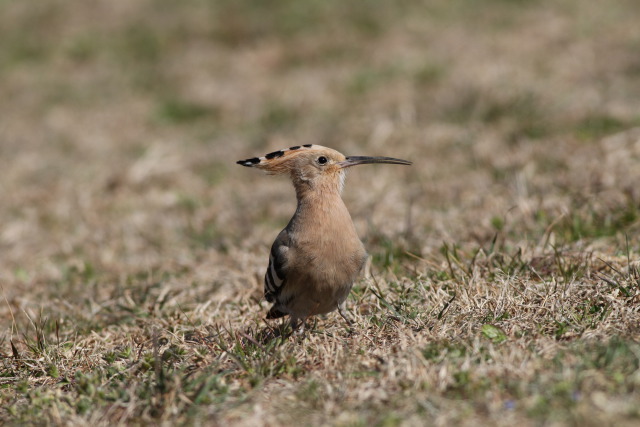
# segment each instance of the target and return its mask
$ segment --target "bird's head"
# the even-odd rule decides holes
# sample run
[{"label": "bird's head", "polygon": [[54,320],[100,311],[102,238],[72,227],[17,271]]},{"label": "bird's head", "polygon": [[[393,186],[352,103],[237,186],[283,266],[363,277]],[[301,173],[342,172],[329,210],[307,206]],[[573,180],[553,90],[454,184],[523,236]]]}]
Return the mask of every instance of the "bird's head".
[{"label": "bird's head", "polygon": [[383,163],[406,165],[411,165],[413,162],[389,157],[345,156],[339,152],[330,148],[313,144],[296,146],[270,153],[262,157],[257,157],[238,161],[237,164],[249,167],[255,167],[263,170],[270,174],[289,174],[297,190],[320,190],[328,189],[340,192],[343,186],[346,168],[360,164]]}]

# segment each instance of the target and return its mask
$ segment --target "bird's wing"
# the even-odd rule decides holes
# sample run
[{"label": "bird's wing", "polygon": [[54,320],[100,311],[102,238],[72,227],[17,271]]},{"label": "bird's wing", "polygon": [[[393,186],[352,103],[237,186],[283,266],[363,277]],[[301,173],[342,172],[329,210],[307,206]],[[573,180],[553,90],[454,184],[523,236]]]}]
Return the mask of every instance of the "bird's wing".
[{"label": "bird's wing", "polygon": [[269,263],[265,276],[264,283],[264,289],[265,297],[268,302],[275,302],[278,294],[286,282],[287,270],[287,253],[289,250],[289,236],[286,229],[281,231],[273,244],[270,252]]}]

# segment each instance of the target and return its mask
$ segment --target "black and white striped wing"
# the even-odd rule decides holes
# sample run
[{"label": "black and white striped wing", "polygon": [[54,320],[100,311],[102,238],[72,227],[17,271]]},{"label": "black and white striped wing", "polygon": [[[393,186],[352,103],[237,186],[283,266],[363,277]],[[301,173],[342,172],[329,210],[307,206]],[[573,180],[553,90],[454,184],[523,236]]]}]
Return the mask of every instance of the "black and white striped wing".
[{"label": "black and white striped wing", "polygon": [[286,256],[289,249],[289,240],[287,231],[283,230],[278,236],[273,244],[270,252],[269,263],[265,276],[264,283],[264,292],[266,300],[272,303],[276,302],[276,299],[286,281]]}]

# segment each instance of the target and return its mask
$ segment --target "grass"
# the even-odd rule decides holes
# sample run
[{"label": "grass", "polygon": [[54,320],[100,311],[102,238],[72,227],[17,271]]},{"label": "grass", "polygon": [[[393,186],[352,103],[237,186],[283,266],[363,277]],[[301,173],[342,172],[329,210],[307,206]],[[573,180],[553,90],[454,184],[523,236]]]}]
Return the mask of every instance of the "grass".
[{"label": "grass", "polygon": [[[352,4],[336,1],[276,1],[268,7],[254,0],[93,4],[53,0],[34,7],[12,0],[0,2],[0,92],[7,101],[0,106],[0,253],[0,423],[10,425],[216,424],[233,425],[634,425],[640,421],[640,223],[638,102],[640,91],[637,55],[639,9],[632,0],[613,5],[495,0],[478,6],[467,0]],[[287,324],[264,320],[267,307],[261,292],[269,245],[295,209],[294,194],[287,180],[236,167],[235,161],[303,143],[321,143],[353,155],[386,155],[413,160],[413,168],[365,167],[350,172],[343,196],[371,258],[366,273],[355,283],[347,305],[356,325],[350,330],[336,313],[312,319],[305,337],[290,337]]]}]

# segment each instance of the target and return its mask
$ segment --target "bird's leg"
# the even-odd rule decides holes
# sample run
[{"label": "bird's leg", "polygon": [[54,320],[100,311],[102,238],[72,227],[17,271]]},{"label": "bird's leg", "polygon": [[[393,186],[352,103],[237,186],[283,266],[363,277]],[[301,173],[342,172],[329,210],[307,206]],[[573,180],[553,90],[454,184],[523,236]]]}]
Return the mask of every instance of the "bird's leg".
[{"label": "bird's leg", "polygon": [[338,311],[341,316],[345,321],[350,328],[353,327],[354,324],[349,315],[347,314],[346,309],[346,301],[344,301],[338,305]]},{"label": "bird's leg", "polygon": [[292,329],[292,333],[295,335],[303,335],[304,333],[305,326],[305,322],[299,318],[295,317],[292,316],[291,319],[290,324]]}]

